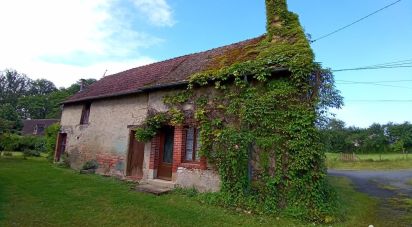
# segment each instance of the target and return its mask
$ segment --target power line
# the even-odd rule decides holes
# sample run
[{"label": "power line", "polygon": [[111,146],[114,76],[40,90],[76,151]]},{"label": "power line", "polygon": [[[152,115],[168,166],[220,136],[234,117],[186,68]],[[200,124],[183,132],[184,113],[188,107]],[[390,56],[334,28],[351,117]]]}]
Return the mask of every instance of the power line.
[{"label": "power line", "polygon": [[376,14],[398,3],[402,1],[403,0],[398,0],[382,8],[371,13],[366,16],[359,19],[354,22],[351,23],[336,30],[311,41],[311,43],[313,43],[325,38],[326,38],[347,28],[352,26],[366,19],[371,16]]},{"label": "power line", "polygon": [[330,71],[334,72],[353,71],[367,70],[384,69],[388,69],[405,68],[412,68],[412,63],[408,63],[408,64],[388,65],[380,66],[369,66],[353,68],[348,68],[332,70]]},{"label": "power line", "polygon": [[349,68],[330,70],[333,72],[352,71],[364,70],[381,69],[403,68],[411,68],[412,66],[412,59],[407,59],[409,60],[404,60],[396,61],[385,63],[377,64],[368,66],[364,66],[353,68]]},{"label": "power line", "polygon": [[391,62],[385,63],[375,65],[371,65],[373,66],[371,67],[376,66],[374,67],[378,66],[382,66],[395,65],[410,64],[412,64],[412,59],[407,59],[409,60],[403,60]]},{"label": "power line", "polygon": [[412,68],[412,64],[410,65],[394,66],[377,67],[365,67],[353,68],[341,69],[335,70],[331,70],[332,72],[336,72],[353,71],[370,70],[386,69],[390,69],[405,68]]},{"label": "power line", "polygon": [[407,103],[412,102],[412,100],[399,100],[393,99],[389,99],[387,100],[345,100],[345,102],[403,102]]},{"label": "power line", "polygon": [[412,82],[412,80],[398,80],[382,81],[356,81],[340,80],[335,80],[336,82],[353,83],[395,83],[408,82]]},{"label": "power line", "polygon": [[407,89],[411,89],[412,91],[412,87],[402,86],[391,85],[375,83],[371,83],[357,82],[347,82],[341,83],[337,82],[336,84],[351,85],[369,85],[385,87],[400,88]]}]

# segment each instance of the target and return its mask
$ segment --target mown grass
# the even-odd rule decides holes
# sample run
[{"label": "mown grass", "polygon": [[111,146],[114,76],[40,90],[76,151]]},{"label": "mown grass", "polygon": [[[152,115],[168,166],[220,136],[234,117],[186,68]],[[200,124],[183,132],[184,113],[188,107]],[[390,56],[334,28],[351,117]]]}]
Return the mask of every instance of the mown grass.
[{"label": "mown grass", "polygon": [[[158,197],[133,191],[130,185],[117,180],[96,175],[80,175],[72,170],[55,167],[40,158],[24,160],[20,157],[1,157],[0,162],[0,226],[307,226],[312,224],[280,216],[267,216],[239,213],[225,209],[200,203],[189,196],[177,193],[173,193]],[[343,178],[330,177],[330,180],[337,190],[343,203],[343,209],[345,220],[332,226],[366,226],[370,224],[379,223],[375,214],[377,207],[377,202],[365,195],[354,191],[349,181]]]},{"label": "mown grass", "polygon": [[298,222],[284,218],[255,216],[235,213],[221,208],[204,205],[185,196],[177,194],[172,194],[158,197],[140,193],[131,190],[131,186],[114,179],[95,175],[80,175],[71,170],[54,167],[41,159],[3,158],[0,161],[0,213],[0,226],[195,226],[231,226],[235,225],[254,226],[271,226],[275,225],[284,226],[299,225]]},{"label": "mown grass", "polygon": [[408,169],[412,169],[412,154],[407,155],[405,154],[356,154],[356,161],[344,161],[340,160],[340,154],[336,153],[327,153],[326,155],[327,159],[326,163],[328,168],[334,169],[351,170],[393,170]]},{"label": "mown grass", "polygon": [[342,213],[344,214],[345,220],[341,223],[334,224],[333,226],[370,226],[368,225],[380,226],[384,221],[379,217],[377,212],[379,204],[377,200],[370,197],[365,194],[361,193],[355,191],[351,182],[349,179],[342,177],[329,177],[329,181],[332,186],[336,189],[340,200],[343,204],[342,209]]}]

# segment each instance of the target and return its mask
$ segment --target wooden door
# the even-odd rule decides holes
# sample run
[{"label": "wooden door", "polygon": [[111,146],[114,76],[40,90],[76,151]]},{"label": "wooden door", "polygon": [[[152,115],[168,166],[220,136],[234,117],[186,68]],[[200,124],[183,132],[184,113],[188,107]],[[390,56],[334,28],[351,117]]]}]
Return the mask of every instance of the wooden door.
[{"label": "wooden door", "polygon": [[161,132],[160,135],[160,139],[159,160],[159,164],[157,174],[158,172],[158,178],[160,179],[167,180],[171,180],[172,176],[173,151],[174,133],[174,128],[172,127],[164,127]]},{"label": "wooden door", "polygon": [[59,133],[56,146],[55,161],[60,161],[61,155],[64,154],[66,147],[67,138],[67,134],[65,133]]},{"label": "wooden door", "polygon": [[143,169],[144,151],[145,143],[141,142],[138,142],[135,138],[135,131],[131,131],[130,134],[130,138],[128,156],[126,175],[129,176],[141,179],[143,176]]}]

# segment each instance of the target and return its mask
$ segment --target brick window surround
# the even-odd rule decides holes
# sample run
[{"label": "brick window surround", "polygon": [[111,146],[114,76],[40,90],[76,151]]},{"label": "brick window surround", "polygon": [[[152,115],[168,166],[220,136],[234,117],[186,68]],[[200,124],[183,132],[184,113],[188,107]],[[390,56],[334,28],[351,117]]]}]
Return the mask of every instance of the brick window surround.
[{"label": "brick window surround", "polygon": [[[200,161],[196,162],[189,162],[185,161],[186,139],[186,130],[184,126],[174,126],[174,138],[173,153],[172,174],[177,172],[178,167],[182,167],[190,169],[200,169],[204,170],[207,169],[207,165],[206,158],[202,157],[201,156]],[[160,136],[156,135],[151,141],[151,148],[149,164],[149,169],[157,169],[159,163],[160,141]]]}]

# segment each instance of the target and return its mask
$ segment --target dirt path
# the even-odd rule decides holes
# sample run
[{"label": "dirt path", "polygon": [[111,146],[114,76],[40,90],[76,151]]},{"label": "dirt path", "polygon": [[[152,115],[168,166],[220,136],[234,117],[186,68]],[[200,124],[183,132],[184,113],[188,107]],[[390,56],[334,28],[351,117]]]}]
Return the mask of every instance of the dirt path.
[{"label": "dirt path", "polygon": [[409,184],[412,179],[412,170],[400,171],[355,171],[333,170],[328,170],[329,175],[336,176],[341,176],[349,178],[353,183],[356,189],[359,191],[367,194],[378,199],[380,204],[380,209],[378,215],[391,223],[391,226],[401,226],[412,227],[412,185]]}]

